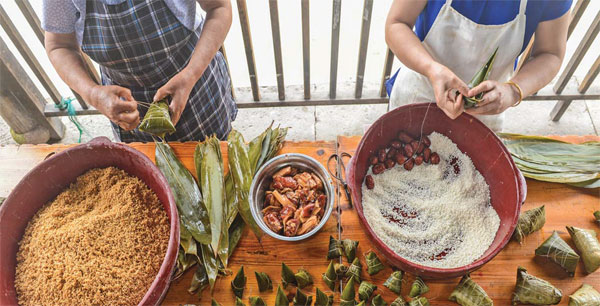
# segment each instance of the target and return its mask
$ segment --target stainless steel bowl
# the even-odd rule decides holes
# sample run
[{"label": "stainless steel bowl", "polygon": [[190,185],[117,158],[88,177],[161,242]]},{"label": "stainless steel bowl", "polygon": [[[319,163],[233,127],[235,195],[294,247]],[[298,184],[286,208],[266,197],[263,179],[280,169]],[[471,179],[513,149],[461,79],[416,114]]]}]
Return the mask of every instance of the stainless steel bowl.
[{"label": "stainless steel bowl", "polygon": [[[335,194],[331,178],[326,170],[318,161],[311,157],[303,154],[289,153],[275,157],[262,166],[254,177],[250,190],[250,207],[252,215],[259,226],[265,233],[277,239],[287,241],[299,241],[304,239],[313,235],[321,229],[327,221],[333,210]],[[310,171],[319,177],[323,183],[327,200],[324,214],[319,224],[312,230],[300,236],[289,237],[277,234],[270,229],[264,222],[261,210],[262,210],[265,197],[265,193],[268,189],[272,179],[272,175],[282,168],[287,166],[291,166],[301,170]]]}]

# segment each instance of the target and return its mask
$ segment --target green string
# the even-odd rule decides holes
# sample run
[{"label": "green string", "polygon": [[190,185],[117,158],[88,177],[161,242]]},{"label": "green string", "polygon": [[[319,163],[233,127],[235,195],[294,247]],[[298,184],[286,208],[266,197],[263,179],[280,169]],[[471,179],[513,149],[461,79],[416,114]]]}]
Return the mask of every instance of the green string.
[{"label": "green string", "polygon": [[87,132],[81,123],[77,120],[75,109],[72,103],[75,99],[73,98],[65,98],[63,97],[60,102],[60,103],[54,106],[60,110],[67,110],[68,117],[71,122],[75,125],[79,132],[78,143],[81,143],[82,135],[84,133],[88,134]]}]

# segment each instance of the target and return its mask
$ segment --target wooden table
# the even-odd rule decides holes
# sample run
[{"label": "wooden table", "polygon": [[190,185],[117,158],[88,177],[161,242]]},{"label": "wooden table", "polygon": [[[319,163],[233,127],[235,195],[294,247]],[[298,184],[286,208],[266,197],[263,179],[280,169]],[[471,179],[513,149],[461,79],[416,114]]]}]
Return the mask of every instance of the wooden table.
[{"label": "wooden table", "polygon": [[[512,242],[494,259],[472,274],[472,278],[484,288],[497,305],[509,305],[516,278],[516,270],[519,265],[524,266],[530,273],[548,280],[563,291],[562,305],[568,304],[568,297],[584,283],[590,284],[600,291],[600,270],[587,276],[583,271],[583,263],[578,266],[575,277],[571,278],[556,265],[542,258],[535,258],[534,251],[555,229],[572,246],[572,242],[563,226],[570,225],[593,229],[600,234],[600,228],[593,222],[592,211],[600,209],[600,193],[598,189],[592,190],[574,188],[564,185],[527,180],[528,196],[522,209],[526,210],[545,204],[547,220],[543,229],[529,236],[522,245]],[[346,197],[338,191],[342,212],[340,217],[335,212],[318,234],[301,242],[293,243],[277,241],[266,235],[261,245],[257,242],[252,233],[246,231],[230,261],[229,268],[234,272],[244,265],[248,280],[244,294],[244,301],[248,302],[248,296],[261,296],[269,305],[273,305],[277,286],[280,282],[281,261],[295,270],[305,268],[312,274],[315,284],[302,291],[314,296],[315,286],[326,292],[330,292],[321,279],[321,275],[326,269],[328,262],[325,257],[327,252],[329,235],[336,237],[338,233],[337,225],[339,219],[342,229],[341,238],[349,238],[360,241],[358,253],[365,267],[363,253],[374,249],[363,232],[356,213],[350,209]],[[59,145],[0,147],[0,197],[5,196],[27,171],[45,158],[49,153],[63,150],[71,146]],[[324,164],[332,153],[339,152],[353,153],[361,137],[338,137],[337,142],[287,142],[282,151],[302,153],[312,156]],[[172,284],[163,302],[166,305],[195,304],[210,304],[210,291],[205,289],[201,296],[188,294],[187,290],[194,268]],[[460,279],[426,281],[431,290],[425,295],[433,305],[449,305],[447,298]],[[213,292],[214,298],[223,305],[232,305],[235,299],[229,287],[233,276],[219,278]],[[378,285],[377,293],[381,293],[389,304],[396,296],[382,285],[392,270],[380,255],[381,260],[386,264],[386,269],[371,277],[363,270],[364,279]],[[193,171],[193,150],[196,143],[175,143],[171,146],[187,168]],[[274,292],[258,293],[254,271],[266,272],[274,281]],[[154,160],[154,144],[133,143],[134,147]],[[578,142],[600,139],[586,136],[562,138],[569,141]],[[407,275],[402,295],[407,295],[413,276]],[[339,293],[335,293],[335,300],[339,302]],[[286,291],[293,294],[295,289]],[[226,159],[226,149],[223,154]]]}]

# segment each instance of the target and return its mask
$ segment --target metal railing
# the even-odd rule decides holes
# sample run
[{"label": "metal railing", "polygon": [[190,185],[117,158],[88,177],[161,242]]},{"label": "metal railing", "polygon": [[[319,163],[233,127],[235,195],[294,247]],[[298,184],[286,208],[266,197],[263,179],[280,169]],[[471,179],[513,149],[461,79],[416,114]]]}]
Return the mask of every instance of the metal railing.
[{"label": "metal railing", "polygon": [[[341,0],[332,0],[331,35],[331,57],[329,73],[329,98],[315,98],[311,95],[310,46],[310,25],[309,0],[301,0],[301,16],[303,67],[303,99],[287,99],[284,79],[278,1],[268,0],[270,17],[277,87],[277,99],[262,99],[259,85],[246,0],[236,0],[249,77],[252,100],[238,100],[237,104],[241,108],[362,104],[388,104],[385,83],[391,72],[394,54],[387,48],[378,95],[363,97],[363,83],[369,39],[369,33],[372,17],[373,0],[364,0],[359,43],[359,50],[353,98],[337,98],[337,82],[339,45],[340,37]],[[573,100],[592,99],[600,99],[600,94],[585,94],[600,71],[600,56],[592,65],[576,91],[564,91],[584,56],[590,48],[600,29],[600,12],[597,12],[594,19],[567,65],[560,75],[551,94],[539,94],[528,97],[524,100],[535,101],[547,101],[558,100],[551,115],[552,120],[558,121]],[[58,104],[62,97],[30,50],[5,11],[0,7],[0,23],[53,101]],[[19,8],[34,31],[40,42],[44,43],[43,34],[38,18],[27,0],[16,0]],[[569,38],[591,0],[578,0],[572,10],[568,34]],[[97,110],[87,105],[80,96],[73,92],[80,104],[75,107],[77,115],[98,114]],[[58,109],[51,104],[46,104],[43,113],[46,117],[62,116],[66,115],[66,111]],[[100,82],[100,77],[88,57],[82,53],[88,73],[96,82]],[[534,37],[519,60],[518,70],[531,53]],[[225,48],[221,48],[223,53],[226,59]],[[232,84],[232,93],[236,94]]]}]

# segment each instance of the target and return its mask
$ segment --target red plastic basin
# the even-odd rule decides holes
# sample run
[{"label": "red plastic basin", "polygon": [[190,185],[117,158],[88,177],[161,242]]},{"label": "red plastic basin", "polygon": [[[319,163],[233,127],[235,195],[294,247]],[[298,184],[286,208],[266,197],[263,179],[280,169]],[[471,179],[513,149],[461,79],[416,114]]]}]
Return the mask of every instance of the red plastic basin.
[{"label": "red plastic basin", "polygon": [[176,260],[179,243],[179,222],[176,204],[166,179],[150,159],[140,152],[125,145],[117,143],[112,143],[107,137],[100,137],[92,140],[88,143],[73,147],[51,156],[31,170],[12,191],[0,208],[0,293],[0,305],[16,305],[17,301],[14,283],[15,278],[16,256],[18,244],[22,237],[29,221],[44,204],[52,200],[79,176],[90,169],[113,166],[121,169],[145,182],[156,194],[161,202],[170,220],[170,234],[167,251],[159,271],[148,291],[140,302],[140,305],[157,305],[167,291]]},{"label": "red plastic basin", "polygon": [[[351,189],[354,206],[358,214],[361,225],[372,242],[391,264],[413,274],[428,278],[450,278],[464,275],[479,268],[497,255],[508,242],[515,228],[519,216],[520,208],[526,197],[526,189],[525,180],[499,138],[487,127],[474,117],[466,113],[454,120],[449,119],[433,102],[423,104],[413,104],[400,107],[383,115],[370,127],[361,140],[348,168],[348,183]],[[500,225],[494,240],[487,251],[477,260],[470,264],[462,267],[447,269],[428,267],[411,262],[399,256],[382,242],[369,225],[363,213],[362,200],[362,185],[369,166],[368,158],[377,150],[386,147],[391,140],[395,139],[401,130],[415,136],[421,135],[421,127],[424,136],[435,131],[446,136],[456,143],[459,149],[470,157],[478,171],[483,175],[490,188],[491,204],[500,217]]]}]

